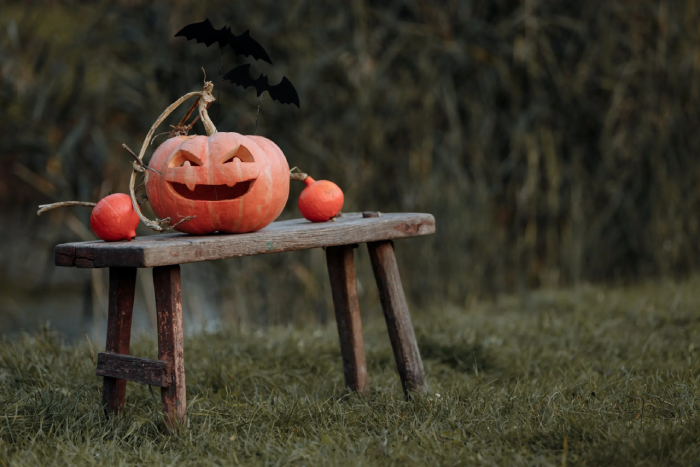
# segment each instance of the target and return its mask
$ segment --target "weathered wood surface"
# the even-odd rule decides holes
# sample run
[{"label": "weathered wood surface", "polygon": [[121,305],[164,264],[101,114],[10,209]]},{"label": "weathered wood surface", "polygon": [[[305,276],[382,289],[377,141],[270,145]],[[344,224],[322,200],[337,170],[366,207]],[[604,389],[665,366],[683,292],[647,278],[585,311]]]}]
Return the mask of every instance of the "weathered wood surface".
[{"label": "weathered wood surface", "polygon": [[[112,353],[125,354],[129,353],[132,317],[135,292],[135,285],[137,270],[133,268],[109,268],[109,295],[107,333],[105,350]],[[116,413],[125,405],[126,380],[107,376],[103,380],[103,404],[107,413]]]},{"label": "weathered wood surface", "polygon": [[398,370],[402,383],[405,392],[423,390],[425,379],[423,366],[415,336],[398,269],[392,241],[381,241],[367,243],[375,278],[379,291],[380,298]]},{"label": "weathered wood surface", "polygon": [[362,331],[361,317],[357,292],[356,275],[354,263],[354,245],[327,247],[326,256],[341,350],[346,385],[350,390],[363,392],[368,390],[368,381]]},{"label": "weathered wood surface", "polygon": [[170,382],[170,363],[163,361],[155,360],[108,352],[98,353],[96,375],[122,379],[162,387],[167,387]]},{"label": "weathered wood surface", "polygon": [[153,275],[157,314],[158,338],[158,359],[170,363],[170,382],[168,386],[161,388],[161,395],[164,412],[168,426],[185,423],[186,407],[186,396],[183,339],[183,329],[181,295],[180,266],[174,265],[153,268]]},{"label": "weathered wood surface", "polygon": [[382,213],[381,217],[365,218],[357,212],[338,217],[335,222],[314,223],[301,219],[276,222],[257,232],[242,234],[219,234],[203,236],[193,236],[179,233],[138,237],[130,242],[107,242],[97,241],[61,244],[55,248],[55,262],[57,266],[72,266],[84,268],[119,267],[152,267],[278,252],[360,243],[433,234],[435,230],[435,221],[433,215],[417,213]]}]

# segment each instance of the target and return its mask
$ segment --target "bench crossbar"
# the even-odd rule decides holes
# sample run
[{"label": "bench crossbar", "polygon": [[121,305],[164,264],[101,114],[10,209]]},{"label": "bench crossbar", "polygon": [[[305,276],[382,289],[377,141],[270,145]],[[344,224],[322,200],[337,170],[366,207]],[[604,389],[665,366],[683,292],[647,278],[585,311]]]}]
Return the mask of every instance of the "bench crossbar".
[{"label": "bench crossbar", "polygon": [[137,382],[159,387],[168,387],[170,384],[170,365],[167,361],[156,360],[109,352],[100,352],[98,356],[96,372],[97,376],[109,377]]}]

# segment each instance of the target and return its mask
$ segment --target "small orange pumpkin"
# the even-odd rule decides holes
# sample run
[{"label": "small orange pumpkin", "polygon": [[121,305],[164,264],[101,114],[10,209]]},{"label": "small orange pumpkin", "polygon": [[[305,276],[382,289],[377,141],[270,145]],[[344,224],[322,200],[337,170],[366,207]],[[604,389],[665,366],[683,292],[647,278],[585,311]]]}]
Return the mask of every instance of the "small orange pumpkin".
[{"label": "small orange pumpkin", "polygon": [[316,181],[311,176],[307,176],[304,180],[306,186],[300,195],[298,203],[299,210],[303,217],[312,222],[325,222],[336,216],[340,211],[344,202],[344,195],[342,191],[335,183],[325,180]]},{"label": "small orange pumpkin", "polygon": [[136,236],[135,230],[140,221],[139,217],[133,208],[132,201],[129,195],[117,193],[108,196],[99,201],[93,208],[90,219],[90,224],[91,228],[97,237],[105,241],[111,241],[130,240]]},{"label": "small orange pumpkin", "polygon": [[276,219],[283,210],[289,195],[289,167],[285,156],[276,144],[262,136],[247,136],[230,132],[217,132],[209,136],[176,136],[162,143],[154,154],[148,166],[163,174],[150,173],[146,185],[147,195],[154,211],[159,218],[170,217],[173,224],[188,216],[197,216],[176,226],[176,230],[192,234],[205,234],[217,231],[232,233],[252,232],[263,228]]}]

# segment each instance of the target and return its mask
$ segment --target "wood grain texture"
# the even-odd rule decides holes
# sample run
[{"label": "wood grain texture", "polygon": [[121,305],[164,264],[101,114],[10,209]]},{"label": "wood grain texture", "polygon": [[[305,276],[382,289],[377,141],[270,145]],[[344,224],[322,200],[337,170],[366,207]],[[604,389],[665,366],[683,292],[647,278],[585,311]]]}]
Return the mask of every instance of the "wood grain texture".
[{"label": "wood grain texture", "polygon": [[[137,270],[133,268],[118,268],[114,267],[109,269],[109,297],[107,330],[105,351],[113,353],[124,354],[129,354],[133,305],[135,293],[135,285]],[[125,400],[126,380],[112,377],[105,377],[103,383],[103,404],[107,414],[117,413],[124,406]]]},{"label": "wood grain texture", "polygon": [[360,243],[433,234],[436,230],[433,215],[416,213],[382,213],[380,217],[364,218],[358,213],[349,213],[337,218],[335,222],[313,223],[302,219],[274,222],[260,231],[246,234],[221,234],[201,236],[193,236],[179,233],[138,237],[130,242],[105,242],[97,241],[62,244],[55,247],[55,261],[57,266],[75,266],[83,268],[119,267],[152,267],[296,250]]},{"label": "wood grain texture", "polygon": [[380,298],[399,374],[405,392],[423,390],[425,381],[424,371],[400,277],[392,242],[388,241],[367,243],[375,278],[379,291]]},{"label": "wood grain texture", "polygon": [[186,397],[184,359],[181,294],[180,269],[178,265],[153,268],[153,275],[157,314],[159,360],[164,361],[170,364],[170,384],[166,387],[161,388],[161,395],[166,424],[170,427],[185,423],[186,409]]},{"label": "wood grain texture", "polygon": [[155,360],[108,352],[100,352],[98,356],[96,372],[96,376],[104,376],[137,382],[162,387],[167,387],[170,382],[170,363],[163,361]]},{"label": "wood grain texture", "polygon": [[64,254],[60,252],[55,252],[55,265],[63,267],[75,267],[75,260],[74,247],[73,249],[73,254],[69,255]]},{"label": "wood grain texture", "polygon": [[346,385],[350,390],[363,392],[369,390],[362,331],[361,317],[357,291],[355,267],[354,262],[354,245],[327,247],[326,256],[341,350]]}]

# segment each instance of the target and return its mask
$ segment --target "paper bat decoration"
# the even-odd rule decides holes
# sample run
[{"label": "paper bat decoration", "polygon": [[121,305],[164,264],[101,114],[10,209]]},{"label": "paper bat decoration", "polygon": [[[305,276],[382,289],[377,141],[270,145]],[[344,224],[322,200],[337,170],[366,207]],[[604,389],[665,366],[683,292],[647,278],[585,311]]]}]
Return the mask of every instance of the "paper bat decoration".
[{"label": "paper bat decoration", "polygon": [[205,18],[204,22],[189,24],[176,33],[175,37],[184,36],[188,41],[194,39],[199,43],[203,43],[208,47],[214,43],[218,43],[222,50],[227,44],[238,55],[250,56],[256,60],[263,60],[271,64],[273,64],[267,53],[261,45],[251,37],[248,30],[237,36],[233,34],[230,27],[225,26],[218,30],[214,28],[209,20]]},{"label": "paper bat decoration", "polygon": [[246,64],[235,67],[223,76],[223,80],[227,80],[236,85],[242,86],[244,89],[251,86],[255,87],[258,96],[261,96],[263,92],[267,91],[272,99],[284,104],[293,104],[300,108],[298,95],[292,83],[285,77],[282,78],[281,82],[276,85],[272,86],[268,83],[268,77],[262,73],[257,79],[250,78],[250,64]]}]

